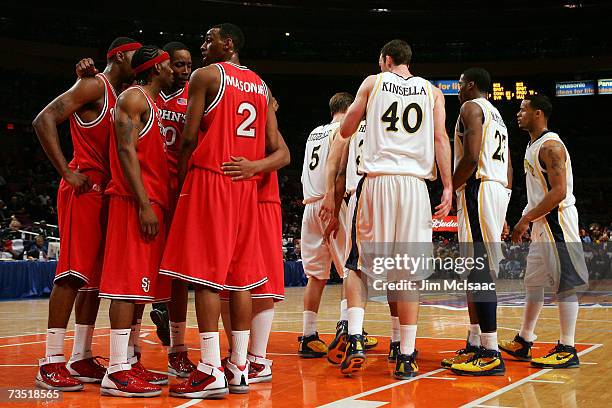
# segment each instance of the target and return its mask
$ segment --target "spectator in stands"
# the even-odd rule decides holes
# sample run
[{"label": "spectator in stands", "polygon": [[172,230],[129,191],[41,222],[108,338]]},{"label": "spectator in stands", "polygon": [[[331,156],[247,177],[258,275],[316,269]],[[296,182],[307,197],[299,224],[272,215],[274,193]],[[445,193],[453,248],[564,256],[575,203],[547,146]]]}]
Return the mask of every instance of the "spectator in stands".
[{"label": "spectator in stands", "polygon": [[592,242],[591,239],[591,237],[589,236],[584,228],[581,228],[579,234],[581,239],[583,243],[587,243],[587,244]]},{"label": "spectator in stands", "polygon": [[40,259],[42,251],[42,257],[47,260],[48,247],[48,243],[42,235],[37,235],[34,241],[29,241],[27,246],[24,241],[24,245],[27,249],[27,256],[36,259]]},{"label": "spectator in stands", "polygon": [[11,216],[11,221],[10,221],[8,230],[5,230],[3,234],[3,238],[8,239],[20,239],[22,235],[19,231],[20,230],[22,226],[15,216]]},{"label": "spectator in stands", "polygon": [[6,220],[9,218],[8,209],[4,201],[0,200],[0,224],[4,225],[5,220]]}]

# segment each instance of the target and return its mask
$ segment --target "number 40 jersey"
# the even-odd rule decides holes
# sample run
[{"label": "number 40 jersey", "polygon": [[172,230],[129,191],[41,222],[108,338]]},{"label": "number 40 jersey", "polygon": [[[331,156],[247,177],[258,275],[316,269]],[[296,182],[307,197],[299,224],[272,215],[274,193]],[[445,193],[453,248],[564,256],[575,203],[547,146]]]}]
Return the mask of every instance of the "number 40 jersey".
[{"label": "number 40 jersey", "polygon": [[326,190],[326,163],[333,137],[337,134],[336,130],[340,127],[340,122],[332,122],[332,123],[320,126],[314,129],[308,137],[306,144],[301,180],[303,187],[303,195],[305,204],[314,202],[324,197]]},{"label": "number 40 jersey", "polygon": [[374,87],[369,97],[366,113],[367,124],[362,151],[362,160],[359,167],[360,172],[368,174],[411,175],[418,178],[434,180],[436,178],[434,140],[434,122],[433,118],[434,100],[433,85],[428,81],[419,77],[404,78],[392,72],[384,72],[377,75]]},{"label": "number 40 jersey", "polygon": [[[508,132],[503,120],[498,110],[485,98],[478,98],[464,103],[475,103],[482,109],[483,115],[483,128],[482,141],[477,168],[474,177],[486,181],[496,181],[507,187],[508,182],[507,178],[509,153],[508,142]],[[456,125],[454,143],[454,167],[456,168],[464,153],[463,142],[463,137],[464,127],[459,116]]]}]

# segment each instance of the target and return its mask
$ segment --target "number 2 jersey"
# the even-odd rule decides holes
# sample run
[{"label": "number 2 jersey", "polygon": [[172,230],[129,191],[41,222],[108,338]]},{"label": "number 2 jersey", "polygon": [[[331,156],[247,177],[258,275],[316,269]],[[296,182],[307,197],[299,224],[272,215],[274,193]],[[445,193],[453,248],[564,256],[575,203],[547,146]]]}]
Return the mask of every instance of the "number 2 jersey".
[{"label": "number 2 jersey", "polygon": [[231,161],[230,156],[243,157],[251,161],[265,158],[265,141],[266,121],[268,106],[268,90],[266,85],[258,75],[246,67],[227,62],[212,64],[220,71],[221,79],[219,89],[212,103],[207,107],[202,118],[198,139],[198,144],[191,158],[191,165],[222,174],[221,167],[222,163]]},{"label": "number 2 jersey", "polygon": [[[474,103],[479,106],[483,113],[483,132],[481,136],[482,140],[477,168],[473,176],[484,181],[497,181],[507,188],[508,182],[507,176],[508,172],[509,147],[508,149],[508,132],[505,124],[498,110],[485,98],[477,98],[465,103]],[[463,141],[464,126],[459,116],[455,129],[454,146],[454,168],[456,168],[464,153]]]},{"label": "number 2 jersey", "polygon": [[366,112],[366,128],[359,171],[368,174],[408,175],[424,179],[434,180],[436,176],[434,142],[434,122],[433,118],[434,100],[433,85],[428,81],[419,77],[404,78],[392,72],[384,72],[377,75],[374,87],[369,97]]}]

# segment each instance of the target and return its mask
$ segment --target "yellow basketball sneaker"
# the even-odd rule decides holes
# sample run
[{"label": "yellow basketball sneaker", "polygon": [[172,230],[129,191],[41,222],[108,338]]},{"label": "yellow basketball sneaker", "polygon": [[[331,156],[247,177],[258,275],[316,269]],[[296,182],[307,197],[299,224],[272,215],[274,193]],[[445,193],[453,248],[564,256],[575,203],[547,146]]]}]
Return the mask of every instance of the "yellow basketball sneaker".
[{"label": "yellow basketball sneaker", "polygon": [[499,342],[499,348],[506,353],[518,360],[525,361],[531,361],[532,358],[531,349],[533,345],[533,342],[529,342],[524,339],[517,333],[513,340],[503,340]]},{"label": "yellow basketball sneaker", "polygon": [[367,332],[366,333],[364,329],[363,333],[364,339],[365,349],[368,350],[375,348],[378,344],[378,339],[372,336],[369,336]]},{"label": "yellow basketball sneaker", "polygon": [[554,369],[563,368],[574,368],[579,367],[580,363],[575,347],[564,345],[558,342],[556,346],[552,349],[544,357],[534,358],[530,361],[532,366],[540,368],[550,368]]},{"label": "yellow basketball sneaker", "polygon": [[318,333],[307,336],[302,336],[298,337],[299,344],[298,355],[302,358],[319,358],[324,356],[328,353],[327,345],[319,338]]},{"label": "yellow basketball sneaker", "polygon": [[448,358],[446,358],[441,361],[441,366],[445,368],[450,368],[454,364],[459,364],[464,363],[472,359],[475,354],[480,348],[477,346],[473,346],[468,342],[466,342],[466,348],[456,351],[456,355]]},{"label": "yellow basketball sneaker", "polygon": [[459,375],[476,376],[500,376],[505,374],[505,366],[500,352],[496,350],[489,350],[481,347],[478,352],[475,353],[471,360],[463,363],[453,364],[450,368],[452,372]]}]

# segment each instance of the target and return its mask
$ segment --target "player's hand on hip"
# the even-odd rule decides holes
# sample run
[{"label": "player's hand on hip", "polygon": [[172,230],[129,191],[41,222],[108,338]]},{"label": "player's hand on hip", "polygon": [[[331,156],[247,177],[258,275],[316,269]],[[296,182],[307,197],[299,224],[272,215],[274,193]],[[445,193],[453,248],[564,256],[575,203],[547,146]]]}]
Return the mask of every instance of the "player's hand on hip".
[{"label": "player's hand on hip", "polygon": [[323,199],[321,207],[319,211],[318,215],[322,222],[325,223],[329,221],[333,216],[335,208],[335,204],[333,194],[326,194]]},{"label": "player's hand on hip", "polygon": [[147,203],[146,205],[140,207],[139,212],[139,221],[142,234],[148,239],[152,239],[156,236],[159,231],[159,225],[157,216],[155,213],[151,204]]},{"label": "player's hand on hip", "polygon": [[337,217],[332,216],[323,234],[323,239],[325,243],[330,243],[331,241],[330,235],[331,236],[333,236],[333,239],[336,239],[338,231],[339,231],[339,221]]},{"label": "player's hand on hip", "polygon": [[87,193],[91,188],[91,183],[88,177],[77,170],[76,171],[68,170],[63,177],[66,182],[73,187],[77,194]]},{"label": "player's hand on hip", "polygon": [[90,77],[94,76],[99,72],[95,66],[94,61],[90,58],[85,58],[81,60],[76,64],[76,73],[79,78]]},{"label": "player's hand on hip", "polygon": [[444,189],[442,195],[440,204],[435,208],[436,211],[434,215],[435,218],[442,219],[448,215],[452,207],[452,198],[453,194],[452,189]]},{"label": "player's hand on hip", "polygon": [[512,242],[514,243],[518,243],[522,242],[522,239],[529,227],[529,222],[523,218],[521,218],[517,224],[515,226],[512,232]]},{"label": "player's hand on hip", "polygon": [[224,174],[231,177],[231,179],[235,181],[247,179],[253,177],[258,171],[257,166],[254,161],[251,161],[243,157],[238,157],[230,156],[231,162],[226,162],[222,163],[221,169]]}]

